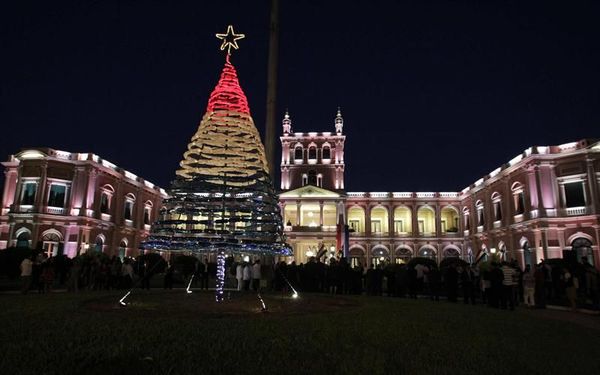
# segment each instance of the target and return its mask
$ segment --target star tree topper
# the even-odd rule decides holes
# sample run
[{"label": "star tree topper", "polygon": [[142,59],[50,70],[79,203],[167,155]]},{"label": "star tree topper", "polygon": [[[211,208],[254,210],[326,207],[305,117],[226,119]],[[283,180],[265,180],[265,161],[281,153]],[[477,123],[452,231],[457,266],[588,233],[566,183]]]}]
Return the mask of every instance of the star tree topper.
[{"label": "star tree topper", "polygon": [[221,34],[217,33],[216,36],[218,39],[223,40],[219,50],[223,50],[227,49],[227,54],[230,55],[232,46],[235,50],[239,49],[237,42],[239,40],[245,38],[245,34],[235,34],[234,30],[232,25],[228,25],[227,30],[225,34]]}]

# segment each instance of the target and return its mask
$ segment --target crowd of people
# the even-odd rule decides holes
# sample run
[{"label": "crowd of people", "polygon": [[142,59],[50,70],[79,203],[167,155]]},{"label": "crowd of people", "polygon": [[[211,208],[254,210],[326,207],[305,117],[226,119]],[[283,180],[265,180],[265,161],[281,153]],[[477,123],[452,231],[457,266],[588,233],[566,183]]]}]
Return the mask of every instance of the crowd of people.
[{"label": "crowd of people", "polygon": [[[600,308],[600,274],[591,264],[584,262],[567,266],[563,264],[550,264],[543,260],[533,267],[527,266],[523,271],[516,262],[488,262],[472,265],[458,259],[439,266],[434,261],[403,264],[384,262],[370,265],[366,270],[359,262],[352,267],[345,258],[332,258],[326,263],[312,256],[306,264],[287,263],[282,261],[271,266],[262,265],[260,260],[235,262],[231,257],[226,262],[226,287],[243,291],[256,291],[267,286],[271,290],[284,292],[290,290],[315,293],[346,294],[416,298],[420,297],[438,301],[441,295],[451,302],[462,300],[465,304],[483,303],[491,307],[514,310],[521,302],[528,307],[544,308],[549,302],[566,301],[573,310],[582,302],[596,309]],[[172,289],[175,282],[188,283],[193,287],[208,289],[210,280],[216,278],[216,264],[209,262],[207,257],[201,260],[191,257],[192,263],[181,269],[161,258],[152,262],[142,257],[122,259],[118,257],[82,256],[71,259],[65,256],[49,257],[42,253],[23,260],[20,265],[22,285],[21,293],[26,293],[33,289],[41,293],[51,292],[54,286],[60,286],[70,291],[92,290],[127,289],[137,286],[149,290],[153,278],[163,277],[163,288]]]}]

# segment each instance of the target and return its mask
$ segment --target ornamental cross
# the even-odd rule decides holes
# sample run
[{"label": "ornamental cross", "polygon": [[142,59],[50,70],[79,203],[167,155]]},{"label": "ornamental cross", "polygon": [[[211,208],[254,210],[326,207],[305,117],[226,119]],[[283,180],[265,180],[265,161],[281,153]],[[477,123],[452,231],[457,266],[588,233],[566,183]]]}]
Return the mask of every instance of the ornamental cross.
[{"label": "ornamental cross", "polygon": [[219,50],[223,50],[227,49],[227,54],[230,55],[231,53],[231,48],[235,49],[239,49],[237,42],[239,40],[245,38],[245,34],[235,34],[234,30],[232,25],[228,25],[227,30],[225,34],[221,34],[217,33],[216,36],[218,39],[223,40]]}]

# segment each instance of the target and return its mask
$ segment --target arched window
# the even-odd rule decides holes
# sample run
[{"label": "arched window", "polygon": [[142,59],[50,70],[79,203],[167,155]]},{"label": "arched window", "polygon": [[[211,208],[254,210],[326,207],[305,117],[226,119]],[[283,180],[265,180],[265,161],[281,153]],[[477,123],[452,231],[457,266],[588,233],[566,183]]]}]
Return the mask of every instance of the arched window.
[{"label": "arched window", "polygon": [[498,221],[502,220],[501,195],[497,192],[494,192],[491,197],[492,203],[493,203],[494,215],[494,221]]},{"label": "arched window", "polygon": [[125,200],[124,215],[124,219],[128,220],[132,220],[133,218],[133,209],[135,201],[135,196],[130,193],[126,195]]},{"label": "arched window", "polygon": [[24,231],[19,234],[18,234],[17,238],[16,247],[19,248],[29,248],[30,246],[31,235],[29,231]]},{"label": "arched window", "polygon": [[101,188],[100,207],[100,212],[104,214],[109,214],[110,212],[111,203],[112,197],[114,193],[114,188],[110,185],[106,184]]},{"label": "arched window", "polygon": [[308,184],[308,176],[307,174],[303,174],[302,177],[302,186],[304,186]]},{"label": "arched window", "polygon": [[301,145],[299,144],[295,147],[294,154],[294,159],[297,161],[302,161],[303,159],[303,149]]},{"label": "arched window", "polygon": [[581,262],[587,263],[593,265],[594,263],[592,247],[592,242],[585,238],[581,237],[574,239],[571,245],[572,245],[572,250],[575,254],[578,263]]},{"label": "arched window", "polygon": [[118,255],[121,260],[123,261],[126,255],[127,249],[127,242],[124,238],[120,243],[119,247],[119,251]]},{"label": "arched window", "polygon": [[312,170],[311,169],[308,173],[308,184],[310,185],[317,186],[317,175],[316,171]]},{"label": "arched window", "polygon": [[468,231],[470,228],[470,210],[466,207],[463,208],[464,225],[464,229]]},{"label": "arched window", "polygon": [[511,188],[513,196],[514,209],[515,215],[519,215],[524,213],[525,209],[525,202],[524,189],[523,185],[519,182],[515,182]]},{"label": "arched window", "polygon": [[308,151],[308,159],[311,160],[316,160],[317,158],[317,149],[315,145],[310,145]]},{"label": "arched window", "polygon": [[478,227],[481,227],[485,225],[484,208],[483,202],[480,200],[479,199],[476,203]]},{"label": "arched window", "polygon": [[318,187],[322,187],[322,181],[323,177],[322,174],[318,174],[317,177],[317,185]]},{"label": "arched window", "polygon": [[146,201],[144,209],[144,224],[146,225],[150,225],[151,223],[151,212],[153,205],[153,204],[150,200]]},{"label": "arched window", "polygon": [[99,236],[96,239],[94,249],[97,252],[103,252],[104,242],[104,241],[103,237]]},{"label": "arched window", "polygon": [[61,235],[53,230],[44,233],[41,240],[42,242],[42,247],[44,251],[48,257],[60,255],[58,253],[61,239],[62,241]]},{"label": "arched window", "polygon": [[331,158],[331,150],[329,145],[327,144],[325,144],[322,149],[322,159],[326,160],[330,160]]}]

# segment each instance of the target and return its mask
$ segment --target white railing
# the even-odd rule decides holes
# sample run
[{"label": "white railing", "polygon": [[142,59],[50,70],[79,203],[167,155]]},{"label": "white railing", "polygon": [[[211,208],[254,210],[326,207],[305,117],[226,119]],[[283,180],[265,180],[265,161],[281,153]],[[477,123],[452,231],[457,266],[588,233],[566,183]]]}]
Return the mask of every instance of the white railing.
[{"label": "white railing", "polygon": [[46,212],[49,214],[62,215],[66,214],[66,209],[61,207],[47,207]]},{"label": "white railing", "polygon": [[106,221],[110,221],[111,219],[111,215],[106,213],[101,213],[101,220]]},{"label": "white railing", "polygon": [[493,224],[493,228],[499,228],[501,226],[501,222],[499,219],[497,222],[496,220]]},{"label": "white railing", "polygon": [[435,197],[435,193],[433,192],[417,192],[416,194],[417,198],[433,198]]},{"label": "white railing", "polygon": [[440,192],[439,195],[440,197],[445,198],[455,198],[459,196],[459,193],[455,192]]},{"label": "white railing", "polygon": [[385,198],[389,196],[389,193],[385,192],[370,192],[369,195],[370,197],[377,198]]},{"label": "white railing", "polygon": [[463,232],[464,236],[468,236],[470,232],[468,231],[470,230],[464,230]]},{"label": "white railing", "polygon": [[94,210],[92,209],[86,209],[86,216],[89,217],[93,217],[94,215]]},{"label": "white railing", "polygon": [[393,198],[411,198],[413,197],[413,193],[411,192],[393,192],[392,194]]},{"label": "white railing", "polygon": [[523,214],[519,214],[514,216],[514,222],[517,223],[522,222],[524,219]]},{"label": "white railing", "polygon": [[587,213],[586,207],[582,206],[580,207],[574,207],[566,208],[566,210],[565,211],[567,216],[571,216],[586,215]]},{"label": "white railing", "polygon": [[530,218],[533,219],[540,217],[539,216],[539,210],[537,209],[535,209],[530,211]]},{"label": "white railing", "polygon": [[125,219],[125,225],[129,227],[132,227],[133,225],[133,221],[129,219]]},{"label": "white railing", "polygon": [[479,233],[483,232],[483,226],[477,226],[477,232]]},{"label": "white railing", "polygon": [[366,197],[366,193],[362,192],[348,192],[348,197]]},{"label": "white railing", "polygon": [[55,153],[56,157],[60,159],[70,160],[71,156],[71,153],[63,151],[56,150]]}]

